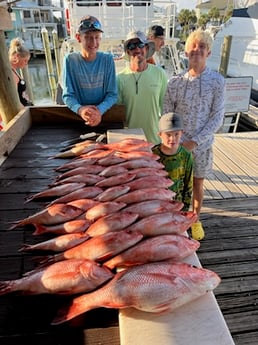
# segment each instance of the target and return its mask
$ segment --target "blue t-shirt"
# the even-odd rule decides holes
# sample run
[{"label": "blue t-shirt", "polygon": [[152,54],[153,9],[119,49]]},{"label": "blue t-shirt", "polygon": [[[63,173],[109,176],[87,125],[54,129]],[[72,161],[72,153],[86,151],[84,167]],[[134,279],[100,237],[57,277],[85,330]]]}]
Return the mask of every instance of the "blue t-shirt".
[{"label": "blue t-shirt", "polygon": [[117,102],[117,88],[115,66],[113,58],[111,54],[102,52],[98,52],[95,61],[86,61],[82,56],[80,52],[74,52],[64,56],[63,71],[63,101],[73,112],[78,113],[79,108],[84,105],[96,105],[102,115]]}]

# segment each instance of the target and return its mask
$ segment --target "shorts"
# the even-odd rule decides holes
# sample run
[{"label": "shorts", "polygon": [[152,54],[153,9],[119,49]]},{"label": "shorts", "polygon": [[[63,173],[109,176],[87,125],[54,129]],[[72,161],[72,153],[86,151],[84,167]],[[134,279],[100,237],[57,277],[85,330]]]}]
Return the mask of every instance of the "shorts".
[{"label": "shorts", "polygon": [[210,148],[206,149],[202,148],[194,150],[193,155],[193,164],[193,173],[194,177],[199,178],[205,178],[212,173],[213,157],[213,151],[211,146]]}]

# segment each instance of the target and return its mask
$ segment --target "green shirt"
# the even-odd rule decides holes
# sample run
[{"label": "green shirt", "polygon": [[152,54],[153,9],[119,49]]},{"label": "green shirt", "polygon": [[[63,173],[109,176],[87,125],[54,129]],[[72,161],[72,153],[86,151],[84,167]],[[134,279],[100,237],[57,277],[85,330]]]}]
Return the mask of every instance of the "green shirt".
[{"label": "green shirt", "polygon": [[192,194],[193,184],[193,162],[192,153],[187,150],[182,146],[180,145],[176,154],[172,155],[167,155],[160,151],[161,143],[152,148],[152,152],[160,156],[159,161],[165,166],[165,170],[168,172],[169,176],[174,183],[169,188],[174,191],[176,195],[175,199],[184,203],[184,207],[183,210],[188,211],[190,206]]},{"label": "green shirt", "polygon": [[126,125],[130,128],[142,128],[147,140],[157,145],[160,141],[158,134],[158,124],[160,116],[162,112],[163,100],[167,85],[167,77],[163,69],[154,65],[148,64],[148,68],[142,72],[132,72],[129,66],[125,68],[117,75],[118,95],[118,104],[124,104],[126,108]]}]

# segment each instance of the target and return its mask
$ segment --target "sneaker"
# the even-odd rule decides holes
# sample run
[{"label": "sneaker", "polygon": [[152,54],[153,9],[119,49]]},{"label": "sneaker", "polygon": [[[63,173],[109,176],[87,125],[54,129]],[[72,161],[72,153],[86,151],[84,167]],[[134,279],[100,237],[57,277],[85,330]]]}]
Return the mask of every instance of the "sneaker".
[{"label": "sneaker", "polygon": [[192,224],[191,228],[192,238],[196,240],[201,240],[205,237],[205,233],[203,229],[202,223],[199,221],[197,222]]}]

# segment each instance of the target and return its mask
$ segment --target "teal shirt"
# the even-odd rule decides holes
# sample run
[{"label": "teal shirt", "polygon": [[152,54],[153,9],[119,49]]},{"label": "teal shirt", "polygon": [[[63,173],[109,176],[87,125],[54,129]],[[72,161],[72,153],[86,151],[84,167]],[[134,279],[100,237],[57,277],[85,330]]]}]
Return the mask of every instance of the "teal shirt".
[{"label": "teal shirt", "polygon": [[187,150],[182,146],[180,145],[178,150],[176,154],[172,155],[167,155],[161,152],[160,148],[161,144],[152,147],[152,152],[160,156],[159,161],[165,166],[165,170],[168,172],[169,176],[174,183],[171,185],[170,189],[176,193],[175,199],[184,203],[184,207],[183,210],[188,211],[191,203],[193,184],[193,162],[192,153]]},{"label": "teal shirt", "polygon": [[117,89],[115,67],[113,58],[111,54],[102,52],[97,52],[96,60],[90,61],[86,61],[82,56],[80,52],[74,52],[64,56],[63,71],[63,101],[74,113],[78,113],[79,107],[86,105],[95,105],[102,115],[117,102]]},{"label": "teal shirt", "polygon": [[132,72],[129,66],[125,68],[117,75],[118,97],[118,104],[124,104],[126,108],[126,125],[130,128],[142,128],[147,140],[157,145],[160,141],[158,134],[158,126],[159,118],[162,112],[163,100],[166,90],[168,79],[163,69],[154,65],[148,64],[148,68],[142,72]]}]

